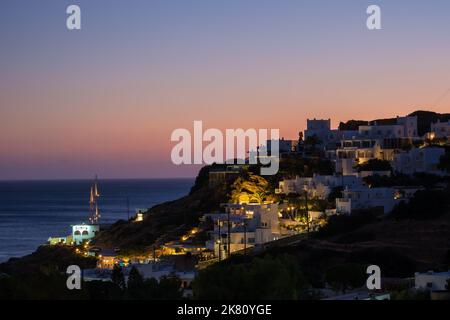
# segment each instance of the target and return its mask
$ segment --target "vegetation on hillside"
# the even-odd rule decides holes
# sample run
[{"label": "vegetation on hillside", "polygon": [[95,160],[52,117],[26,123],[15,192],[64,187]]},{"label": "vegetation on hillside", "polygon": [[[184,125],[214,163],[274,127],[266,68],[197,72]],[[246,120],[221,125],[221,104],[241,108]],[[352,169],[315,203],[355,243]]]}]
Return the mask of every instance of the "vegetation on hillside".
[{"label": "vegetation on hillside", "polygon": [[358,164],[356,168],[359,172],[364,171],[391,171],[392,169],[390,162],[385,160],[374,159],[370,159],[370,160],[362,164]]},{"label": "vegetation on hillside", "polygon": [[364,182],[369,186],[373,188],[383,187],[406,186],[414,186],[418,187],[422,186],[426,188],[431,188],[437,184],[441,182],[448,182],[449,178],[425,173],[417,173],[411,176],[399,173],[396,173],[390,176],[377,176],[379,175],[365,177]]},{"label": "vegetation on hillside", "polygon": [[235,204],[243,202],[250,203],[262,203],[265,201],[269,201],[273,200],[273,190],[269,189],[269,184],[267,180],[260,176],[253,174],[249,174],[237,178],[231,187],[232,191],[231,190],[230,202]]},{"label": "vegetation on hillside", "polygon": [[135,267],[131,269],[127,284],[120,268],[116,268],[113,273],[112,281],[94,281],[82,282],[81,290],[68,290],[66,285],[67,277],[64,273],[53,270],[42,271],[37,273],[16,275],[6,275],[0,276],[0,300],[7,300],[26,299],[39,300],[43,299],[50,300],[119,300],[123,299],[142,300],[175,300],[182,299],[182,291],[180,290],[181,280],[175,277],[162,277],[158,282],[155,278],[143,279]]},{"label": "vegetation on hillside", "polygon": [[446,150],[448,151],[442,156],[441,156],[439,165],[438,166],[439,169],[444,171],[448,173],[450,173],[450,150]]},{"label": "vegetation on hillside", "polygon": [[267,256],[251,259],[241,256],[236,256],[220,263],[214,265],[204,270],[200,271],[194,282],[193,286],[195,298],[199,299],[218,300],[237,300],[241,299],[254,300],[290,300],[310,297],[309,286],[308,282],[305,278],[295,258],[288,255],[280,255],[276,257]]},{"label": "vegetation on hillside", "polygon": [[19,258],[11,258],[6,262],[0,264],[0,273],[5,273],[11,275],[35,274],[43,272],[43,273],[58,272],[65,272],[69,265],[77,265],[83,268],[92,268],[96,266],[96,259],[91,257],[85,257],[81,256],[75,252],[75,249],[64,246],[40,246],[36,251],[29,255]]},{"label": "vegetation on hillside", "polygon": [[398,219],[411,219],[424,220],[437,218],[449,212],[450,208],[450,189],[444,190],[420,190],[416,192],[412,199],[408,203],[402,202],[394,208],[390,215],[390,217]]}]

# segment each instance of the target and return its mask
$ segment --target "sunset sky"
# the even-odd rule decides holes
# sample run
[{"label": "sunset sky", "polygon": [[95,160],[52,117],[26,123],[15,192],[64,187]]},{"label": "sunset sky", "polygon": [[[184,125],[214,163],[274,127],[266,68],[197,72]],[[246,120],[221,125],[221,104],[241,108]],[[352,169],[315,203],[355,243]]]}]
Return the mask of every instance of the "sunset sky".
[{"label": "sunset sky", "polygon": [[[369,119],[405,115],[418,109],[450,113],[450,93],[436,105],[435,101],[450,88],[450,0],[421,1],[407,0],[327,0],[94,0],[78,1],[48,0],[44,1],[2,0],[0,4],[0,179],[45,179],[90,178],[96,173],[102,178],[194,177],[199,167],[171,165],[171,131],[177,128],[192,128],[194,120],[202,120],[206,128],[279,128],[283,137],[296,139],[299,131],[305,128],[307,118],[332,118],[333,127],[348,119]],[[66,30],[66,6],[77,3],[82,9],[82,31]],[[382,31],[369,31],[366,27],[366,9],[369,4],[378,4],[382,10]]]}]

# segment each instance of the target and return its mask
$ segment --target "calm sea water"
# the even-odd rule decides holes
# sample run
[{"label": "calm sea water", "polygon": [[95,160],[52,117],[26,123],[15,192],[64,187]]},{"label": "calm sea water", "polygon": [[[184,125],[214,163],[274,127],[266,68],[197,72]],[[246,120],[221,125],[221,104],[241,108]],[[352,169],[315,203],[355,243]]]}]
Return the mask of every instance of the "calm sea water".
[{"label": "calm sea water", "polygon": [[[84,180],[67,181],[0,181],[0,263],[12,257],[19,257],[31,253],[51,236],[64,236],[70,234],[72,224],[87,222],[89,205],[89,194],[92,181]],[[194,179],[153,179],[151,180],[99,180],[99,189],[101,196],[99,203],[101,214],[101,223],[112,223],[120,219],[127,219],[127,196],[129,199],[130,216],[134,214],[136,208],[148,208],[160,203],[178,198],[187,194],[194,183]]]}]

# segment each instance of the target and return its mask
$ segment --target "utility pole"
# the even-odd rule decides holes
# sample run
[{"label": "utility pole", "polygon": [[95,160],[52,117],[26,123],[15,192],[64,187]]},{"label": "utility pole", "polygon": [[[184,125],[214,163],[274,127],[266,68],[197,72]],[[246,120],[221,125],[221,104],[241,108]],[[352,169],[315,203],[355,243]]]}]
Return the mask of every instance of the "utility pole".
[{"label": "utility pole", "polygon": [[219,261],[221,261],[221,230],[220,217],[218,220],[218,227],[219,237],[218,236],[219,240],[218,238],[219,252]]},{"label": "utility pole", "polygon": [[244,226],[243,224],[244,232],[244,255],[246,255],[246,249],[247,239],[246,230],[247,232],[246,225],[246,220],[244,220]]},{"label": "utility pole", "polygon": [[305,205],[306,211],[307,227],[307,235],[309,239],[310,229],[309,215],[308,204],[308,194],[306,189],[305,191]]},{"label": "utility pole", "polygon": [[227,239],[227,258],[231,257],[230,256],[230,242],[231,244],[230,233],[231,228],[230,221],[230,212],[228,208],[227,217],[227,234],[228,232]]}]

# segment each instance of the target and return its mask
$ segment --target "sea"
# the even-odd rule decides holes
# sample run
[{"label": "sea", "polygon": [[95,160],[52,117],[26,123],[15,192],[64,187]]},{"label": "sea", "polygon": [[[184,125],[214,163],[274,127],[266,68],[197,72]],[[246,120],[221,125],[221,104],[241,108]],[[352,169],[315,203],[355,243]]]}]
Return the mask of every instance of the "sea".
[{"label": "sea", "polygon": [[[32,253],[40,245],[45,243],[50,236],[68,236],[71,232],[71,225],[88,222],[90,188],[93,182],[92,180],[56,180],[52,181],[0,181],[0,263],[12,257],[20,257]],[[194,179],[157,179],[123,180],[98,180],[100,196],[98,203],[101,215],[100,224],[111,224],[121,219],[126,220],[135,214],[136,209],[145,209],[164,202],[177,199],[187,194],[194,183]]]}]

